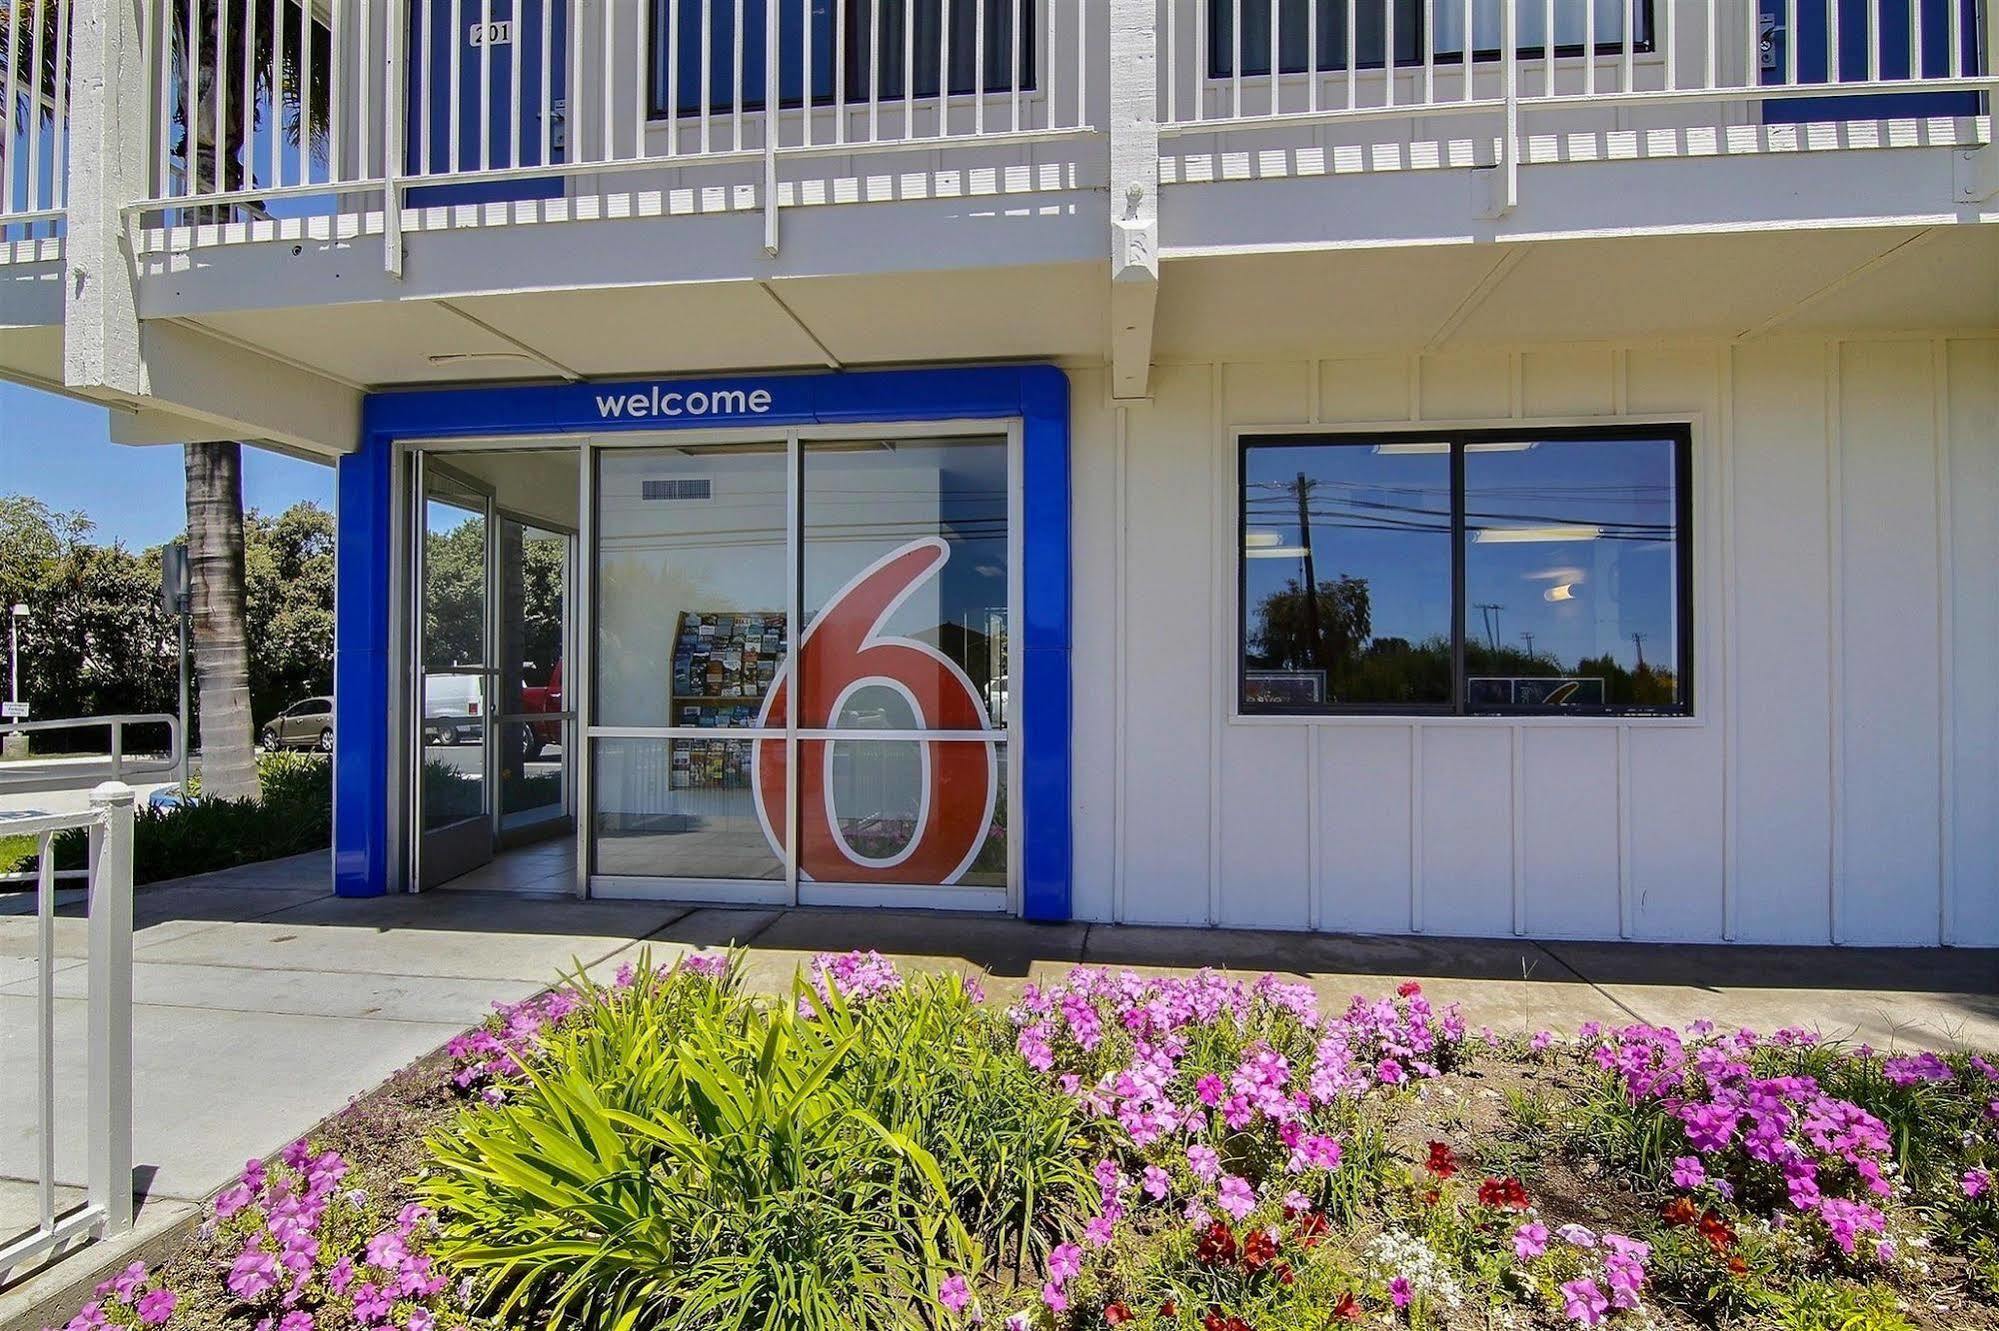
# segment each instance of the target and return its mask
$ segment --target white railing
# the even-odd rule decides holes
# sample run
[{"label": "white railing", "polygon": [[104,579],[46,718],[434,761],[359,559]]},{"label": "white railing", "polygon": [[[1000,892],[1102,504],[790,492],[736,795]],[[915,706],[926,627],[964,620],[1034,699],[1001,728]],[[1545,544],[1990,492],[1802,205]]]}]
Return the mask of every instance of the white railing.
[{"label": "white railing", "polygon": [[60,235],[67,190],[69,64],[72,0],[0,0],[0,141],[0,244]]},{"label": "white railing", "polygon": [[[20,759],[0,766],[0,792],[19,789],[33,792],[86,789],[107,781],[122,783],[133,777],[171,775],[179,773],[184,752],[179,720],[171,714],[121,714],[83,718],[0,722],[0,734],[108,732],[108,752],[101,755]],[[127,731],[157,728],[165,730],[167,748],[134,750]]]},{"label": "white railing", "polygon": [[[1027,143],[1089,132],[1094,58],[1101,61],[1100,0],[548,0],[168,0],[147,0],[147,44],[153,74],[150,194],[136,208],[178,222],[238,221],[283,212],[304,195],[334,199],[337,212],[378,206],[428,187],[415,201],[452,202],[441,186],[517,185],[520,198],[583,190],[582,179],[672,168],[752,164],[772,197],[782,159],[927,149],[942,145]],[[764,107],[774,67],[779,108]]]},{"label": "white railing", "polygon": [[1450,113],[1514,102],[1527,109],[1699,102],[1743,102],[1895,92],[1975,92],[1993,89],[1984,0],[1864,0],[1869,18],[1856,30],[1841,14],[1846,0],[1781,0],[1775,8],[1749,0],[1159,0],[1160,120],[1163,134],[1205,133],[1235,125]]},{"label": "white railing", "polygon": [[[132,968],[133,947],[132,852],[134,793],[127,785],[107,782],[93,790],[88,812],[64,814],[0,814],[0,836],[33,836],[38,857],[35,1045],[37,1134],[36,1221],[33,1229],[0,1245],[0,1279],[85,1236],[105,1237],[131,1229],[133,1221],[132,1152]],[[89,849],[85,1112],[79,1126],[86,1136],[85,1199],[79,1207],[58,1210],[56,1162],[55,839],[76,828],[88,831]]]}]

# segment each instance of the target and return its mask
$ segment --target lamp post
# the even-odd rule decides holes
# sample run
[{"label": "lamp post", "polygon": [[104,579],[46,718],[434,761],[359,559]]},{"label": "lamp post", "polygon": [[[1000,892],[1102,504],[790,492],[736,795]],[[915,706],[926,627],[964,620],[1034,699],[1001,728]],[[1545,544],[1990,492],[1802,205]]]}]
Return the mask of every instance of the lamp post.
[{"label": "lamp post", "polygon": [[[14,603],[9,608],[9,701],[6,709],[8,722],[17,722],[24,715],[20,701],[20,684],[18,643],[19,627],[22,620],[30,617],[29,607],[24,603]],[[4,747],[6,757],[25,757],[27,746],[26,737],[17,729],[10,725]]]}]

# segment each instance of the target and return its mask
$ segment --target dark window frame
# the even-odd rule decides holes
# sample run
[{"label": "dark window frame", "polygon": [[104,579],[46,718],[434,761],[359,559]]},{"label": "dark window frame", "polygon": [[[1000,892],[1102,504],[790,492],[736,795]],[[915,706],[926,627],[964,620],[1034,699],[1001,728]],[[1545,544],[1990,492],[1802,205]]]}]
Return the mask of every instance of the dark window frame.
[{"label": "dark window frame", "polygon": [[[658,21],[657,0],[640,0],[647,8],[647,124],[669,124],[701,119],[698,74],[694,84],[695,105],[685,110],[668,105],[666,26]],[[870,57],[882,54],[870,51],[867,0],[835,0],[847,7],[844,95],[846,108],[867,107]],[[1039,92],[1040,48],[1037,39],[1036,0],[1021,0],[1019,92],[1024,95]],[[1016,87],[1010,80],[985,85],[984,78],[975,77],[974,87],[961,91],[950,83],[950,71],[939,70],[937,90],[914,93],[917,101],[1011,94]],[[811,101],[814,109],[835,107],[841,91],[836,75],[822,88],[815,78]],[[875,100],[878,105],[901,105],[905,83],[901,80],[881,90]],[[989,27],[1012,19],[1007,0],[992,0],[987,12]],[[733,97],[711,101],[705,113],[710,117],[732,115],[737,105]],[[990,42],[986,52],[989,67],[997,60],[1003,72],[1012,52]],[[765,112],[765,97],[744,97],[740,107],[745,114]],[[804,109],[805,100],[802,95],[779,97],[779,112]],[[885,23],[882,42],[889,55],[899,60],[904,51],[901,42],[889,44]],[[916,46],[919,60],[940,54],[934,44]],[[951,50],[953,60],[977,48],[953,43]],[[948,20],[954,0],[941,0],[940,11]],[[762,45],[752,46],[746,30],[745,53],[753,49],[761,59]],[[683,0],[683,5],[714,4],[718,0]],[[779,74],[780,88],[785,82],[782,50]],[[821,48],[815,37],[814,53]],[[733,0],[747,5],[753,0]]]},{"label": "dark window frame", "polygon": [[[1234,555],[1236,563],[1235,668],[1235,715],[1239,717],[1409,716],[1508,717],[1558,716],[1607,718],[1648,717],[1687,719],[1696,716],[1694,668],[1692,426],[1685,422],[1653,425],[1616,424],[1597,427],[1397,430],[1393,431],[1239,433],[1236,440]],[[1522,440],[1577,443],[1670,442],[1673,446],[1675,607],[1678,649],[1675,663],[1680,702],[1665,706],[1618,704],[1600,706],[1468,706],[1465,651],[1467,527],[1465,489],[1465,445]],[[1413,441],[1449,443],[1451,571],[1451,701],[1433,704],[1332,703],[1313,704],[1249,703],[1247,562],[1244,553],[1249,524],[1247,459],[1252,448],[1356,447]]]},{"label": "dark window frame", "polygon": [[[1231,34],[1241,0],[1216,0],[1208,9],[1206,38],[1208,57],[1205,78],[1209,83],[1234,81],[1234,39]],[[1656,19],[1653,0],[1632,0],[1634,56],[1656,53]],[[1593,50],[1580,41],[1554,45],[1553,56],[1557,59],[1578,58],[1590,53],[1597,57],[1623,54],[1623,40],[1598,40]],[[1416,40],[1416,54],[1392,61],[1396,69],[1423,68],[1424,6],[1417,0],[1409,30]],[[1311,54],[1295,66],[1285,60],[1280,37],[1278,78],[1310,76]],[[1463,66],[1465,52],[1461,49],[1433,51],[1433,63],[1439,70]],[[1473,64],[1497,62],[1505,57],[1502,46],[1475,46],[1470,55]],[[1523,58],[1545,59],[1546,46],[1521,42],[1516,49]],[[1355,59],[1355,70],[1381,70],[1390,63],[1384,58]],[[1319,77],[1345,72],[1345,60],[1318,67]],[[1270,70],[1243,71],[1244,80],[1267,80],[1272,76]],[[1344,23],[1344,7],[1331,0],[1310,0],[1312,4],[1333,8]],[[1268,57],[1268,41],[1255,44],[1255,54]],[[1252,53],[1252,43],[1243,43],[1245,58]],[[1296,0],[1272,0],[1272,4],[1290,4]],[[1404,28],[1397,22],[1398,41]]]}]

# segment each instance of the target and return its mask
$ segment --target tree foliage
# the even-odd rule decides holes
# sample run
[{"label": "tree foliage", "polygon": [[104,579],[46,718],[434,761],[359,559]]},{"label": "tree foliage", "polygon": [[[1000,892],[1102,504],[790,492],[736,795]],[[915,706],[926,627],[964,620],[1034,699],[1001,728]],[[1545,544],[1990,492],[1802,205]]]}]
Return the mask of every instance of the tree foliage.
[{"label": "tree foliage", "polygon": [[[160,605],[160,549],[133,552],[120,543],[93,542],[94,525],[82,513],[57,511],[35,498],[0,495],[0,602],[28,604],[32,616],[21,624],[21,695],[38,718],[54,719],[128,712],[172,712],[177,708],[177,623]],[[274,517],[252,511],[245,524],[251,688],[259,722],[302,696],[327,692],[331,684],[334,532],[330,514],[303,502]]]}]

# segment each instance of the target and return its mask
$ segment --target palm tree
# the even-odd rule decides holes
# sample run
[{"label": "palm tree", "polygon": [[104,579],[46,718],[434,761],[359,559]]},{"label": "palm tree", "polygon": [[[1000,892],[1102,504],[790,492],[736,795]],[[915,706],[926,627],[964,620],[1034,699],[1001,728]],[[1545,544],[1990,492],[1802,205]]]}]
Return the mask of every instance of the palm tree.
[{"label": "palm tree", "polygon": [[[170,99],[179,134],[174,148],[198,193],[254,188],[254,165],[245,159],[244,145],[266,114],[279,114],[286,137],[305,151],[319,151],[329,113],[332,38],[313,13],[314,0],[193,0],[158,7],[171,21],[175,95]],[[249,690],[240,443],[204,442],[185,445],[186,511],[204,791],[217,798],[254,798],[258,787]],[[60,98],[63,42],[54,37],[72,6],[62,0],[0,0],[0,72],[12,67],[23,84],[8,124],[32,123],[31,134],[52,119]],[[260,211],[254,203],[202,207],[195,221],[222,221],[236,210]],[[37,18],[44,41],[34,46]],[[302,58],[306,40],[311,42],[311,60]],[[11,145],[0,141],[0,164]],[[240,79],[249,69],[249,96]]]},{"label": "palm tree", "polygon": [[[310,18],[310,0],[272,5],[249,0],[202,0],[191,34],[183,13],[172,26],[180,95],[173,100],[180,133],[176,149],[198,193],[237,190],[254,185],[255,171],[243,149],[253,130],[272,111],[284,117],[285,136],[308,151],[318,150],[329,112],[331,33]],[[249,678],[240,443],[225,441],[186,444],[184,469],[194,648],[199,686],[203,790],[216,798],[255,798],[259,789]],[[225,221],[238,207],[226,204],[199,210],[201,221]],[[313,60],[302,61],[302,31],[310,34]],[[248,97],[239,79],[247,64],[251,78]],[[186,77],[191,62],[199,77]]]}]

